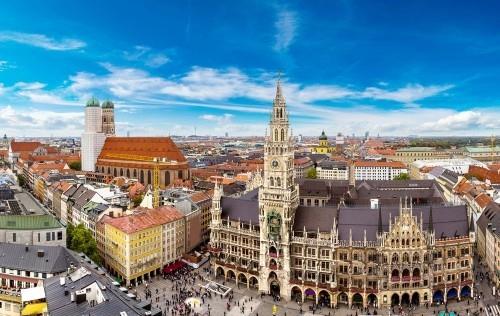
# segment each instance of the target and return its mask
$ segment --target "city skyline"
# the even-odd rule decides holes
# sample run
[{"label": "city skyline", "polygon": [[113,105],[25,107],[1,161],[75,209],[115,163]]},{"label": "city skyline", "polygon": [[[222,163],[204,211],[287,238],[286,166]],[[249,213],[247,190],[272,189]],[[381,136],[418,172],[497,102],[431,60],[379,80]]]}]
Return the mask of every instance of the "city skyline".
[{"label": "city skyline", "polygon": [[0,17],[0,128],[10,136],[78,136],[83,130],[84,105],[88,98],[95,95],[101,102],[110,98],[116,105],[116,129],[118,135],[191,135],[196,127],[198,135],[261,136],[269,120],[269,108],[278,71],[284,71],[282,79],[295,135],[319,135],[323,129],[331,136],[339,132],[361,135],[368,129],[372,135],[485,135],[498,134],[498,112],[500,93],[495,87],[498,76],[499,41],[494,34],[500,25],[494,14],[497,4],[468,5],[460,3],[377,4],[366,2],[318,2],[314,4],[294,2],[265,4],[251,1],[236,4],[229,2],[208,3],[197,2],[119,6],[117,2],[95,5],[53,1],[49,3],[28,3],[4,4]]}]

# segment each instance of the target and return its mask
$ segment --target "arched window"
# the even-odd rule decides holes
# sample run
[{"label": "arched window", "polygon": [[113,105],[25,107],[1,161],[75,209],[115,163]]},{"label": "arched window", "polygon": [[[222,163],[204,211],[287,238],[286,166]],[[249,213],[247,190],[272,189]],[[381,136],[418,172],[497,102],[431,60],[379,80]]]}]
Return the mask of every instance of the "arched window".
[{"label": "arched window", "polygon": [[278,129],[275,129],[275,141],[278,141],[279,139]]},{"label": "arched window", "polygon": [[281,187],[281,181],[280,177],[277,177],[276,180],[276,185],[279,187]]},{"label": "arched window", "polygon": [[272,177],[270,177],[270,186],[274,186],[274,178]]},{"label": "arched window", "polygon": [[167,171],[165,171],[165,175],[164,176],[165,180],[164,182],[165,186],[168,186],[170,183],[170,173],[167,169]]},{"label": "arched window", "polygon": [[281,129],[281,141],[285,141],[285,133],[284,129]]},{"label": "arched window", "polygon": [[120,168],[120,176],[123,176],[123,170],[124,169]]}]

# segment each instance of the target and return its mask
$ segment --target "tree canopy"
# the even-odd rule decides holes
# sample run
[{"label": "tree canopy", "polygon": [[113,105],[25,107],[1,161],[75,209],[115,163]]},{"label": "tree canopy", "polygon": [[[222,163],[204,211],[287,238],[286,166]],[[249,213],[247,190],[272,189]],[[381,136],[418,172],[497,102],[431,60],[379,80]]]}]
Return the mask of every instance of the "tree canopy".
[{"label": "tree canopy", "polygon": [[101,261],[97,251],[97,246],[96,241],[93,236],[91,231],[85,228],[83,224],[80,224],[76,226],[69,224],[67,228],[67,247],[72,250],[76,252],[81,252],[85,254],[96,263],[100,264]]},{"label": "tree canopy", "polygon": [[317,177],[317,172],[315,168],[311,168],[307,171],[307,175],[306,177],[310,179],[316,179]]},{"label": "tree canopy", "polygon": [[410,180],[410,175],[409,177],[408,173],[402,173],[394,177],[394,180]]}]

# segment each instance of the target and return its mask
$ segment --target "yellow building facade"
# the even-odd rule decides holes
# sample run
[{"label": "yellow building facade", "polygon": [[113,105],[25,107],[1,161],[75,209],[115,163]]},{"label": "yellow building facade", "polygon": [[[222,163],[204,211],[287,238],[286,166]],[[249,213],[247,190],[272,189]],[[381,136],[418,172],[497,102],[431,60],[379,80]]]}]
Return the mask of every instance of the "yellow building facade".
[{"label": "yellow building facade", "polygon": [[328,138],[323,130],[322,133],[320,137],[319,138],[319,145],[314,147],[312,150],[314,153],[323,154],[327,154],[331,153],[335,151],[335,147],[331,147],[329,143]]},{"label": "yellow building facade", "polygon": [[[130,215],[119,217],[103,217],[104,235],[102,239],[105,265],[112,275],[127,285],[136,285],[147,280],[160,273],[164,263],[164,257],[172,258],[164,255],[173,252],[178,260],[184,253],[184,240],[167,238],[163,232],[165,227],[173,227],[175,235],[184,236],[184,217],[177,209],[163,206],[156,209],[141,209]],[[182,243],[180,249],[178,243]]]}]

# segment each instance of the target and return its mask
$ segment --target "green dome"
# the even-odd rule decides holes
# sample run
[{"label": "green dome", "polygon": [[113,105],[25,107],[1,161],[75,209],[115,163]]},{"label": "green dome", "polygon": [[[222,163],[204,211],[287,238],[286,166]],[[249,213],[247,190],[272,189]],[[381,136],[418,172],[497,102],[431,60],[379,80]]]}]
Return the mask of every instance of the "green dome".
[{"label": "green dome", "polygon": [[324,131],[322,131],[322,133],[320,137],[319,136],[319,140],[327,140],[327,137]]},{"label": "green dome", "polygon": [[95,97],[93,97],[87,101],[86,106],[89,107],[99,107],[100,105],[99,100]]},{"label": "green dome", "polygon": [[104,101],[102,104],[102,108],[114,108],[114,103],[112,101],[108,100]]}]

